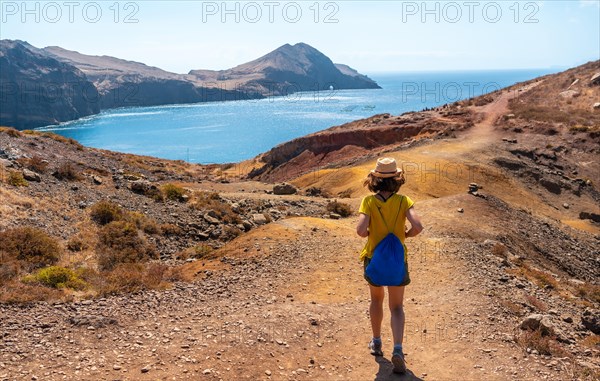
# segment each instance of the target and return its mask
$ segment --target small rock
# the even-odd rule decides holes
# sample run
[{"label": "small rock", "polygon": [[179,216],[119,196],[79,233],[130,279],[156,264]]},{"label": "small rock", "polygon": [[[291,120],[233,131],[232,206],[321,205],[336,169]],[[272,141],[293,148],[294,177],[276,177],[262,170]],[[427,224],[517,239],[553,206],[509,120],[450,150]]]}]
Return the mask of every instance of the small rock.
[{"label": "small rock", "polygon": [[27,169],[23,169],[22,173],[25,180],[36,182],[41,182],[41,179],[40,175],[32,171]]},{"label": "small rock", "polygon": [[92,181],[93,179],[94,184],[98,185],[102,184],[103,181],[102,178],[101,178],[97,176],[92,176]]},{"label": "small rock", "polygon": [[569,209],[570,205],[567,203],[563,203],[563,208],[568,209]]},{"label": "small rock", "polygon": [[205,220],[205,221],[209,223],[209,224],[216,225],[220,224],[220,220],[210,215],[210,213],[205,213],[203,217]]},{"label": "small rock", "polygon": [[296,194],[299,190],[294,186],[290,184],[286,183],[281,183],[283,184],[278,184],[273,187],[273,194],[278,195],[287,195]]},{"label": "small rock", "polygon": [[114,366],[113,364],[113,369],[116,370],[121,370],[122,368],[120,365],[116,364]]},{"label": "small rock", "polygon": [[204,375],[208,375],[209,374],[212,372],[211,369],[205,369],[203,372]]},{"label": "small rock", "polygon": [[596,103],[593,105],[593,109],[600,109],[600,102]]},{"label": "small rock", "polygon": [[273,373],[269,370],[265,370],[265,374],[268,376],[271,376],[272,374]]},{"label": "small rock", "polygon": [[462,208],[458,208],[457,211],[459,213],[464,213],[464,209]]},{"label": "small rock", "polygon": [[141,373],[147,373],[149,372],[151,368],[150,369],[150,365],[148,365],[144,366],[141,370]]},{"label": "small rock", "polygon": [[332,214],[331,212],[329,216],[332,220],[333,219],[337,220],[341,218],[341,215],[332,212]]}]

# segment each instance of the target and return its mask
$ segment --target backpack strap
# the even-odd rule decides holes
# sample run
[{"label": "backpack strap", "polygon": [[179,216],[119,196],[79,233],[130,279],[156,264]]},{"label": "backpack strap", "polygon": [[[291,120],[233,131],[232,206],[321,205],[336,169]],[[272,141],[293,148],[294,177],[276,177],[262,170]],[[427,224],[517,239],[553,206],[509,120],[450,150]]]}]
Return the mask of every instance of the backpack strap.
[{"label": "backpack strap", "polygon": [[[404,196],[399,196],[401,197],[400,204],[398,209],[397,214],[395,218],[394,223],[392,226],[394,228],[396,225],[400,210],[401,210],[402,203],[404,199]],[[380,208],[376,206],[377,211],[378,210],[383,222],[385,226],[388,231],[388,233],[392,233],[394,229],[390,230],[381,212]]]}]

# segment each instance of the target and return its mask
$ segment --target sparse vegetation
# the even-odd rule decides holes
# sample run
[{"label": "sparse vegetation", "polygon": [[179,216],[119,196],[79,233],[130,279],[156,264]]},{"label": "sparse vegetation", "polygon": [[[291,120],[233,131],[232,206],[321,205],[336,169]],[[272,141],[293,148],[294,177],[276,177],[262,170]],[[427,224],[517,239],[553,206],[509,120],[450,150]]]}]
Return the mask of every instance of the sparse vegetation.
[{"label": "sparse vegetation", "polygon": [[241,223],[241,219],[239,215],[233,211],[230,205],[226,201],[222,200],[218,193],[212,192],[196,192],[193,196],[193,201],[190,206],[195,209],[200,210],[211,210],[215,212],[218,219],[226,223],[236,224]]},{"label": "sparse vegetation", "polygon": [[48,166],[48,162],[38,155],[34,155],[33,157],[29,158],[21,158],[16,161],[28,169],[41,174],[45,173]]},{"label": "sparse vegetation", "polygon": [[12,137],[17,138],[22,136],[22,133],[19,131],[13,128],[9,127],[0,127],[0,132],[3,132]]},{"label": "sparse vegetation", "polygon": [[576,291],[576,295],[583,298],[588,299],[596,304],[600,304],[600,286],[589,283],[586,282],[582,285],[577,286]]},{"label": "sparse vegetation", "polygon": [[124,212],[122,208],[118,205],[112,202],[108,201],[101,201],[91,206],[90,216],[93,221],[100,225],[105,225],[110,223],[114,221],[121,221],[124,217]]},{"label": "sparse vegetation", "polygon": [[25,187],[29,185],[29,184],[24,178],[22,173],[17,171],[10,171],[9,173],[8,180],[8,184],[16,187]]},{"label": "sparse vegetation", "polygon": [[58,266],[51,266],[39,270],[35,273],[24,278],[24,281],[29,283],[33,282],[37,282],[51,288],[68,288],[76,290],[84,290],[88,285],[71,269]]},{"label": "sparse vegetation", "polygon": [[99,233],[99,241],[96,250],[98,258],[98,263],[101,270],[110,270],[123,263],[132,263],[143,262],[156,257],[156,252],[153,246],[151,246],[141,234],[133,223],[125,221],[113,221],[103,227]]},{"label": "sparse vegetation", "polygon": [[548,273],[544,271],[536,269],[531,267],[525,263],[521,263],[518,267],[508,270],[510,274],[521,276],[533,281],[538,287],[542,288],[547,287],[556,289],[558,287],[558,283],[554,277]]},{"label": "sparse vegetation", "polygon": [[531,350],[536,350],[541,355],[548,355],[558,357],[572,357],[570,352],[562,348],[560,344],[556,340],[556,336],[546,334],[539,329],[535,330],[525,330],[518,334],[516,340],[517,344],[525,350],[529,348]]},{"label": "sparse vegetation", "polygon": [[69,162],[63,162],[57,169],[53,174],[56,178],[60,180],[71,181],[78,181],[81,177],[74,165]]},{"label": "sparse vegetation", "polygon": [[333,201],[328,203],[326,207],[327,211],[338,214],[343,217],[347,217],[351,215],[352,215],[353,211],[352,207],[348,204],[339,202],[336,200]]},{"label": "sparse vegetation", "polygon": [[162,185],[161,189],[162,193],[166,199],[170,200],[175,201],[183,202],[185,200],[184,196],[185,194],[185,189],[181,187],[174,184],[169,184]]},{"label": "sparse vegetation", "polygon": [[338,197],[341,198],[348,198],[352,197],[352,189],[347,189],[343,191],[338,193]]},{"label": "sparse vegetation", "polygon": [[60,258],[62,251],[56,240],[49,236],[44,232],[38,229],[30,227],[21,227],[0,232],[0,241],[2,244],[0,247],[0,264],[5,264],[14,261],[20,261],[29,269],[33,269],[55,264]]},{"label": "sparse vegetation", "polygon": [[548,311],[548,305],[544,302],[532,295],[527,295],[525,298],[527,302],[528,303],[539,311],[544,312]]}]

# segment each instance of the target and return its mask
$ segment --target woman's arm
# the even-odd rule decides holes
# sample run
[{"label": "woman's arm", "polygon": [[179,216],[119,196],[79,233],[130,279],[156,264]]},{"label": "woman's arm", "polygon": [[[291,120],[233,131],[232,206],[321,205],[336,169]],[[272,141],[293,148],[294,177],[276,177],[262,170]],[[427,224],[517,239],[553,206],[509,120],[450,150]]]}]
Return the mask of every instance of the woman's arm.
[{"label": "woman's arm", "polygon": [[359,217],[357,228],[357,234],[362,237],[367,237],[369,233],[368,229],[370,218],[368,215],[361,213]]},{"label": "woman's arm", "polygon": [[423,229],[420,219],[415,210],[413,206],[407,210],[406,214],[406,218],[408,219],[411,224],[411,229],[408,230],[405,234],[406,237],[413,237],[419,234]]}]

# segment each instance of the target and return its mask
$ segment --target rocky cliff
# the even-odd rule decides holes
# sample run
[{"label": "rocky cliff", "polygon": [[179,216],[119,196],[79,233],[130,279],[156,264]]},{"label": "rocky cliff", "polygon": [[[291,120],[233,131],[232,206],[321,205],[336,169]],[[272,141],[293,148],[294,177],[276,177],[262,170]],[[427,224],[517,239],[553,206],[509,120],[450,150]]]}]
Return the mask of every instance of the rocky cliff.
[{"label": "rocky cliff", "polygon": [[60,123],[96,113],[100,110],[119,107],[148,106],[216,101],[259,99],[266,96],[285,95],[300,91],[310,91],[338,89],[380,88],[376,82],[345,65],[335,64],[326,56],[308,44],[285,45],[256,60],[223,71],[193,70],[188,74],[173,73],[138,62],[125,60],[113,57],[87,55],[55,46],[39,49],[20,41],[2,40],[2,115],[1,124],[22,129]]},{"label": "rocky cliff", "polygon": [[47,55],[25,42],[19,41],[1,40],[0,45],[0,125],[12,126],[21,129],[25,129],[54,124],[80,118],[100,112],[100,99],[96,88],[79,69],[67,63],[61,62]]}]

